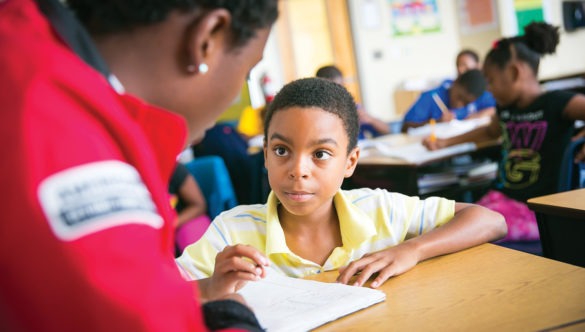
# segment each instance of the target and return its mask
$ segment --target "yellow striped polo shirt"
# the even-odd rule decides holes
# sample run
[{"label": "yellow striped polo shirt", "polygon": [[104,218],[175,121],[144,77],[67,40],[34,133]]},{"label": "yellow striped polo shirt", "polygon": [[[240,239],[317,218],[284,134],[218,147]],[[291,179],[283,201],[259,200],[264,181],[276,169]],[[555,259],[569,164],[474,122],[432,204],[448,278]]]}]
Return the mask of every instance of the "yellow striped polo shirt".
[{"label": "yellow striped polo shirt", "polygon": [[335,248],[323,266],[298,256],[287,247],[284,233],[278,218],[277,207],[279,203],[274,193],[270,194],[266,204],[244,205],[236,207],[217,216],[206,232],[199,241],[187,247],[183,253],[176,261],[182,271],[192,279],[199,279],[212,276],[216,255],[228,245],[243,244],[251,245],[266,255],[272,268],[288,276],[295,277],[302,277],[340,268],[368,253],[375,252],[398,244],[409,238],[427,232],[451,220],[454,215],[454,201],[436,197],[431,197],[424,200],[380,189],[363,188],[351,190],[339,190],[334,197],[334,203],[339,219],[343,246]]}]

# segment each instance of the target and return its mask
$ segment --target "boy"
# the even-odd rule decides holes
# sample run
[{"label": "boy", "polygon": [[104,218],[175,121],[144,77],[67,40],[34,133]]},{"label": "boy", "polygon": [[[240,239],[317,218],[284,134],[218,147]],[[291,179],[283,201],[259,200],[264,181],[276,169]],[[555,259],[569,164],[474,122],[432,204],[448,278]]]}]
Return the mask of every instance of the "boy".
[{"label": "boy", "polygon": [[200,241],[188,247],[177,261],[180,267],[192,278],[198,278],[203,291],[234,291],[247,281],[261,278],[268,261],[275,270],[292,277],[302,277],[324,271],[340,269],[339,282],[348,283],[351,277],[361,271],[353,285],[362,286],[373,274],[378,273],[370,286],[378,287],[390,277],[404,273],[420,261],[436,256],[454,252],[503,237],[507,231],[502,216],[485,208],[435,197],[424,200],[378,189],[339,190],[344,178],[351,176],[358,161],[357,135],[359,126],[355,103],[349,93],[340,85],[319,78],[309,78],[292,82],[281,90],[270,105],[265,118],[265,162],[272,191],[265,205],[239,206],[218,216]]},{"label": "boy", "polygon": [[[367,113],[361,105],[357,104],[357,109],[360,125],[359,135],[358,138],[363,139],[383,135],[390,134],[390,128],[389,124]],[[344,81],[343,75],[340,69],[333,65],[327,65],[319,68],[316,73],[316,77],[326,79],[334,82],[343,85]]]},{"label": "boy", "polygon": [[[455,118],[460,120],[480,116],[490,116],[493,112],[495,105],[495,101],[489,97],[483,97],[486,90],[486,82],[481,72],[476,69],[472,69],[465,72],[459,76],[454,82],[446,81],[437,88],[424,92],[420,96],[407,112],[404,117],[404,122],[402,128],[402,132],[406,132],[408,128],[421,126],[427,123],[430,119],[434,119],[438,121],[449,121]],[[442,109],[441,102],[447,109],[445,113]],[[481,110],[488,110],[485,112],[478,112]]]}]

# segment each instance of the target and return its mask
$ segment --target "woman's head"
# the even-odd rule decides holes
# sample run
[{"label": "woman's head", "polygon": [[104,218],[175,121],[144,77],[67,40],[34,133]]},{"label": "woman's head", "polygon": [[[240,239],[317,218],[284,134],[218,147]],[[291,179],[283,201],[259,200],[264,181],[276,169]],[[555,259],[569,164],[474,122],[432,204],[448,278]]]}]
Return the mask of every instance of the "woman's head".
[{"label": "woman's head", "polygon": [[316,78],[307,78],[291,82],[283,87],[278,93],[268,107],[266,113],[264,123],[264,131],[265,137],[268,137],[271,121],[275,113],[294,107],[307,108],[317,108],[329,113],[333,114],[340,118],[348,139],[348,144],[347,151],[348,153],[356,147],[359,130],[359,121],[355,101],[349,92],[342,86],[326,79]]},{"label": "woman's head", "polygon": [[206,128],[210,127],[221,113],[226,110],[238,94],[250,70],[262,57],[263,50],[272,25],[278,15],[277,0],[168,0],[131,1],[110,0],[66,0],[89,31],[111,70],[120,80],[128,92],[144,99],[148,102],[168,109],[185,117],[192,135],[191,139],[201,136]]},{"label": "woman's head", "polygon": [[456,61],[456,65],[457,71],[459,76],[466,72],[466,71],[479,68],[479,58],[478,54],[474,51],[469,49],[464,49],[457,54]]},{"label": "woman's head", "polygon": [[540,59],[543,55],[554,53],[559,42],[559,37],[558,28],[546,23],[538,22],[533,22],[524,28],[525,35],[508,38],[503,38],[496,42],[486,57],[484,65],[484,70],[488,83],[488,88],[493,94],[499,105],[509,105],[514,103],[522,92],[522,88],[526,83],[537,84],[537,78],[539,67]]},{"label": "woman's head", "polygon": [[231,15],[232,45],[236,47],[245,45],[250,39],[256,35],[257,30],[271,26],[277,17],[277,0],[242,0],[238,1],[228,0],[148,0],[142,1],[104,0],[100,1],[88,0],[66,0],[69,6],[73,9],[80,20],[92,34],[97,35],[109,34],[132,30],[138,27],[156,24],[165,20],[174,11],[199,11],[203,12],[218,9],[226,9]]}]

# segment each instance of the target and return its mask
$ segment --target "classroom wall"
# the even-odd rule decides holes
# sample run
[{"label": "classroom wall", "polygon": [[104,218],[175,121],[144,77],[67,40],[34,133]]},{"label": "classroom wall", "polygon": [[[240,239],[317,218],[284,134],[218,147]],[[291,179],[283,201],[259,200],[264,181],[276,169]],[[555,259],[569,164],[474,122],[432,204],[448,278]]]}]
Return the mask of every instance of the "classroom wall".
[{"label": "classroom wall", "polygon": [[[567,32],[563,29],[562,14],[562,0],[543,0],[545,9],[545,19],[550,23],[561,27],[560,32],[560,43],[557,49],[556,54],[547,56],[542,59],[539,74],[539,79],[548,79],[563,76],[572,75],[585,72],[585,29],[577,30],[573,32]],[[513,36],[517,34],[517,29],[512,20],[508,19],[513,8],[510,0],[498,0],[499,14],[501,18],[501,32],[503,36]]]},{"label": "classroom wall", "polygon": [[455,3],[451,0],[437,0],[440,14],[442,19],[440,32],[421,34],[414,36],[392,36],[392,23],[389,2],[385,0],[358,0],[348,2],[353,33],[356,57],[364,107],[368,112],[385,120],[395,119],[393,93],[407,79],[427,78],[440,79],[454,76],[455,72],[454,59],[459,49],[459,43],[456,30]]},{"label": "classroom wall", "polygon": [[[461,47],[475,47],[484,57],[492,42],[500,35],[513,36],[516,32],[510,18],[513,14],[513,0],[497,0],[499,32],[492,30],[467,39],[462,38],[458,29],[457,2],[452,0],[437,0],[442,21],[441,31],[413,36],[392,36],[391,29],[392,22],[387,0],[349,0],[348,3],[363,103],[368,112],[387,121],[398,118],[394,108],[394,92],[402,87],[402,83],[406,80],[414,81],[422,79],[436,80],[455,76],[454,58]],[[546,57],[541,64],[540,78],[551,78],[585,72],[585,29],[571,33],[561,32],[561,41],[556,55]],[[561,0],[543,0],[547,9],[547,18],[551,24],[562,25]],[[487,43],[482,50],[476,43]]]}]

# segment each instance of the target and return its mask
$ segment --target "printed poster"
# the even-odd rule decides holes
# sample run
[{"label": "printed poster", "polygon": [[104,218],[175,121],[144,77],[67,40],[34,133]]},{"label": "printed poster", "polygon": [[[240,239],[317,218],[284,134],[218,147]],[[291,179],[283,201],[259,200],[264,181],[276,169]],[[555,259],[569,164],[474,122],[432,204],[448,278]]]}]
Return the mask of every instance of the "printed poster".
[{"label": "printed poster", "polygon": [[391,15],[392,34],[395,36],[409,36],[427,33],[437,32],[441,31],[441,20],[436,0],[387,0]]},{"label": "printed poster", "polygon": [[458,0],[459,21],[462,34],[468,35],[489,30],[496,29],[498,25],[495,0]]}]

